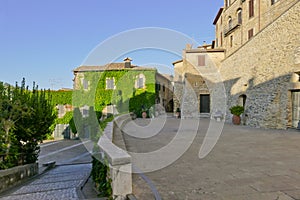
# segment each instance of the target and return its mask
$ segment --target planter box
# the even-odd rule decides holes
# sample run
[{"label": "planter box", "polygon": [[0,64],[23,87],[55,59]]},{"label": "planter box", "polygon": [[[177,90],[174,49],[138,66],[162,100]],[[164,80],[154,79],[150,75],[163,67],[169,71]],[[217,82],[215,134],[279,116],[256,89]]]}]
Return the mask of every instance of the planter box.
[{"label": "planter box", "polygon": [[30,164],[19,166],[4,170],[0,170],[0,183],[1,181],[0,188],[0,193],[27,180],[28,178],[38,174],[38,163],[32,163],[34,164]]}]

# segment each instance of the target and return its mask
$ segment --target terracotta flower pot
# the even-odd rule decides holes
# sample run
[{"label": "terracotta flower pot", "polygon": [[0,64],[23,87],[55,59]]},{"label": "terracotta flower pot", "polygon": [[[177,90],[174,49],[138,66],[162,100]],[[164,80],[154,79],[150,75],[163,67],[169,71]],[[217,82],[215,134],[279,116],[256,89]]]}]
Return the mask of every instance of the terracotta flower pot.
[{"label": "terracotta flower pot", "polygon": [[147,118],[147,113],[146,112],[142,112],[142,118]]},{"label": "terracotta flower pot", "polygon": [[241,121],[241,117],[236,115],[233,115],[232,120],[233,124],[238,125],[240,125]]}]

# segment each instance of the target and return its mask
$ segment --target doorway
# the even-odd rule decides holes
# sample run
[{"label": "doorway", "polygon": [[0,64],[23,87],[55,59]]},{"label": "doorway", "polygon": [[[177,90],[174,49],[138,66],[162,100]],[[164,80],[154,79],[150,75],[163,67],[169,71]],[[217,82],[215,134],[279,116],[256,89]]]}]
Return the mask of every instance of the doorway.
[{"label": "doorway", "polygon": [[298,123],[300,119],[300,91],[295,91],[293,92],[292,93],[292,127],[298,128],[296,127],[298,127]]},{"label": "doorway", "polygon": [[200,94],[200,113],[210,113],[210,95],[208,94]]}]

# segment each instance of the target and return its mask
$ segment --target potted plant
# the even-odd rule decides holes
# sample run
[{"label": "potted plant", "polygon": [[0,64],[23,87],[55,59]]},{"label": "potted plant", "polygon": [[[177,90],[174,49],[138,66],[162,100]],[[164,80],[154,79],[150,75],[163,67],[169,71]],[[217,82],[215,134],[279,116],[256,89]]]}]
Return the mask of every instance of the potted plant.
[{"label": "potted plant", "polygon": [[147,118],[147,112],[148,111],[144,110],[142,112],[142,118],[145,118],[143,119]]},{"label": "potted plant", "polygon": [[180,118],[181,117],[181,113],[180,108],[177,108],[176,111],[176,118]]},{"label": "potted plant", "polygon": [[244,112],[244,107],[242,106],[237,105],[230,108],[231,115],[232,113],[233,115],[233,116],[232,120],[233,124],[238,125],[241,123],[241,119],[240,115]]},{"label": "potted plant", "polygon": [[147,118],[147,110],[145,106],[143,105],[141,106],[142,114],[142,118]]}]

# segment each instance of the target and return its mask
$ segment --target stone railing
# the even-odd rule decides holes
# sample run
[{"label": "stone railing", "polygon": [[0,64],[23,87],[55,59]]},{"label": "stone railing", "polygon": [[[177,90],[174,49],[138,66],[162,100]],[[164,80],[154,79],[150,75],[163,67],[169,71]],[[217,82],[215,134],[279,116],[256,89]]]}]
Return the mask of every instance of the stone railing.
[{"label": "stone railing", "polygon": [[19,166],[4,170],[0,170],[0,183],[1,181],[0,188],[0,193],[27,180],[28,178],[38,174],[38,163],[32,163],[34,164],[30,164]]},{"label": "stone railing", "polygon": [[108,161],[110,170],[110,177],[112,181],[112,187],[113,197],[117,199],[126,199],[126,196],[132,193],[132,171],[131,156],[124,150],[119,147],[113,143],[114,139],[114,130],[127,120],[129,115],[124,115],[119,117],[118,117],[112,122],[108,123],[104,131],[103,136],[99,139],[98,144],[101,150],[105,157]]}]

